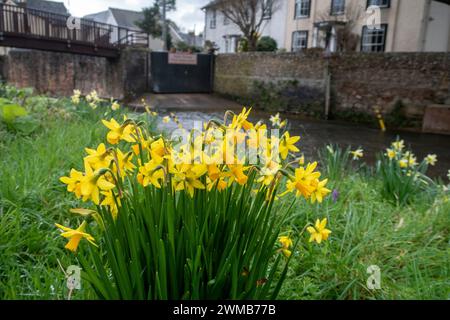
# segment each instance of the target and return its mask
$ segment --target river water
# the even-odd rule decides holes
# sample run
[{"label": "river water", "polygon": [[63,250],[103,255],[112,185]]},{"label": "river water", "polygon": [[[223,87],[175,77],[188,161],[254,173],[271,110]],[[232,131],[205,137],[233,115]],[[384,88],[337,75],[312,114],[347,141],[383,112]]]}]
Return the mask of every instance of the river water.
[{"label": "river water", "polygon": [[[343,147],[350,146],[355,149],[361,147],[364,151],[364,161],[372,165],[375,162],[376,154],[390,146],[390,143],[395,140],[398,136],[405,141],[407,147],[412,149],[418,158],[419,163],[427,154],[436,154],[438,157],[438,162],[436,166],[430,168],[429,174],[434,177],[440,176],[446,178],[448,170],[450,169],[450,136],[418,133],[405,131],[393,131],[381,132],[380,130],[350,123],[342,123],[333,121],[329,121],[305,119],[299,116],[282,114],[280,117],[289,119],[289,130],[292,135],[301,135],[301,140],[298,144],[298,146],[307,158],[316,159],[318,150],[328,144],[337,144]],[[223,120],[223,113],[207,112],[184,111],[175,113],[177,117],[186,129],[192,129],[195,121],[200,121],[207,122],[211,119]],[[253,122],[263,120],[267,123],[269,123],[270,114],[263,112],[253,112],[249,119]],[[168,124],[160,124],[160,128],[167,128],[171,129],[176,128],[175,124],[172,122]],[[167,115],[167,113],[161,113],[161,117]]]}]

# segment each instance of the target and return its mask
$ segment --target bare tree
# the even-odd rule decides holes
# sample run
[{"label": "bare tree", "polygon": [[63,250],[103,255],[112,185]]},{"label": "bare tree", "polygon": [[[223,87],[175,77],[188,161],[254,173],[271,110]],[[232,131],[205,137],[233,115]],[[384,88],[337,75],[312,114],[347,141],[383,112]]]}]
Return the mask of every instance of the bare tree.
[{"label": "bare tree", "polygon": [[359,41],[359,34],[354,32],[355,27],[365,15],[365,8],[360,5],[355,1],[351,1],[345,8],[345,12],[341,15],[334,15],[330,16],[330,10],[328,9],[323,12],[318,13],[316,20],[338,22],[344,23],[337,28],[336,33],[337,51],[345,52],[346,51],[356,51]]},{"label": "bare tree", "polygon": [[239,28],[248,42],[248,47],[249,51],[255,51],[256,49],[260,31],[265,20],[272,15],[275,11],[279,9],[279,2],[284,0],[218,0],[216,6],[217,9],[227,18]]}]

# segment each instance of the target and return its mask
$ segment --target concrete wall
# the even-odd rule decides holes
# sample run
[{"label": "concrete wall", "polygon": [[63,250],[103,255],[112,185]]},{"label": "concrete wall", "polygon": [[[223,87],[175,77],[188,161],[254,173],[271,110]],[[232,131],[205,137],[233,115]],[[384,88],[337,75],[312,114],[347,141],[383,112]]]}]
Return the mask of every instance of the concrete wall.
[{"label": "concrete wall", "polygon": [[146,50],[124,50],[119,59],[110,59],[99,57],[33,50],[19,50],[15,49],[8,52],[2,59],[1,78],[10,84],[19,87],[34,87],[37,92],[54,96],[71,96],[74,89],[80,89],[84,95],[95,89],[101,97],[108,98],[122,99],[147,90],[149,81],[149,65],[147,65],[147,57],[150,53]]},{"label": "concrete wall", "polygon": [[[444,104],[450,100],[450,53],[385,53],[375,54],[349,53],[332,56],[329,62],[329,69],[331,73],[332,105],[332,112],[351,111],[365,113],[372,113],[373,107],[378,106],[382,108],[385,113],[390,113],[397,101],[402,101],[406,108],[407,116],[414,118],[422,117],[426,106],[430,104]],[[221,94],[244,98],[255,101],[260,97],[254,95],[255,82],[274,83],[287,80],[296,80],[300,85],[300,90],[310,89],[324,91],[324,78],[327,62],[320,53],[309,52],[300,54],[288,53],[282,54],[260,53],[249,53],[221,55],[217,56],[215,74],[215,91]],[[323,96],[318,98],[319,102],[323,100]]]}]

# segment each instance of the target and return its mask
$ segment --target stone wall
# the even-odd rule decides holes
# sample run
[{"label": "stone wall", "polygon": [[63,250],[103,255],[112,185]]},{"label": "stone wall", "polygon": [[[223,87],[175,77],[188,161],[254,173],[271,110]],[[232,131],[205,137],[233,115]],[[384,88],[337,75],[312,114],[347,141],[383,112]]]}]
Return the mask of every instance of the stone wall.
[{"label": "stone wall", "polygon": [[391,112],[396,102],[401,101],[405,108],[405,116],[422,118],[426,106],[432,104],[445,104],[450,97],[450,53],[387,53],[383,54],[347,54],[333,57],[330,64],[332,92],[332,105],[336,111],[344,110],[367,111],[377,105],[386,113]]},{"label": "stone wall", "polygon": [[2,57],[0,64],[2,79],[10,84],[20,88],[27,87],[33,87],[39,93],[48,94],[52,96],[71,96],[74,89],[80,89],[84,95],[95,89],[101,97],[121,99],[147,90],[149,78],[149,68],[147,61],[148,51],[130,49],[122,52],[120,59],[111,59],[91,56],[33,50],[10,50],[7,55]]},{"label": "stone wall", "polygon": [[328,59],[324,58],[322,54],[317,52],[297,53],[248,53],[219,55],[216,59],[215,76],[215,92],[225,95],[257,100],[259,96],[255,91],[255,83],[259,82],[272,83],[281,82],[287,79],[296,80],[300,85],[298,90],[313,89],[322,91],[323,97],[317,97],[319,103],[324,100],[326,69],[331,73],[331,112],[351,111],[365,113],[371,113],[374,106],[378,106],[386,113],[391,112],[395,104],[400,101],[405,107],[406,116],[417,117],[423,116],[425,106],[431,104],[445,104],[450,98],[449,89],[450,53],[375,53],[371,54],[353,53],[334,55]]}]

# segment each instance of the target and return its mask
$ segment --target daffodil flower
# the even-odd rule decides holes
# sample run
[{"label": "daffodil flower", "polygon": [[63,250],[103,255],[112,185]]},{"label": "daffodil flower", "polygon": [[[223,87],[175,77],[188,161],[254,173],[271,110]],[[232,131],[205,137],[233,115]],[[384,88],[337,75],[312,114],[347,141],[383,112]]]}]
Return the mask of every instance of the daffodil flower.
[{"label": "daffodil flower", "polygon": [[317,186],[313,184],[315,180],[320,178],[320,172],[314,172],[317,166],[317,162],[308,164],[307,168],[301,167],[295,170],[295,176],[287,182],[287,192],[291,192],[296,191],[296,195],[297,197],[301,195],[306,199],[308,199],[316,189]]},{"label": "daffodil flower", "polygon": [[73,168],[70,172],[70,176],[68,177],[62,177],[61,176],[60,181],[67,185],[67,190],[68,192],[72,192],[77,196],[75,197],[80,198],[82,194],[81,193],[81,182],[83,178],[83,173],[78,171],[74,169]]},{"label": "daffodil flower", "polygon": [[69,239],[69,241],[66,245],[65,248],[73,252],[77,252],[76,251],[80,242],[83,238],[85,239],[95,246],[97,246],[95,243],[95,239],[89,234],[84,232],[87,224],[86,221],[82,221],[84,222],[76,229],[71,229],[58,224],[55,224],[57,228],[61,229],[64,232],[60,234],[63,237]]},{"label": "daffodil flower", "polygon": [[290,137],[290,136],[289,132],[286,132],[282,138],[280,142],[279,149],[279,153],[284,161],[287,157],[289,152],[297,152],[301,151],[294,145],[300,140],[299,136]]},{"label": "daffodil flower", "polygon": [[135,142],[135,138],[132,136],[133,128],[130,124],[122,125],[121,125],[114,119],[109,120],[111,121],[103,120],[102,119],[102,123],[110,130],[107,135],[107,140],[109,143],[114,145],[119,143],[120,140],[124,140],[127,142]]},{"label": "daffodil flower", "polygon": [[311,226],[307,227],[307,231],[310,233],[310,237],[309,242],[311,242],[316,241],[319,245],[322,241],[326,241],[331,233],[331,231],[327,229],[326,230],[327,220],[325,217],[321,222],[318,218],[317,220],[314,226],[315,227]]},{"label": "daffodil flower", "polygon": [[280,250],[281,253],[287,258],[288,258],[292,255],[292,251],[288,249],[290,249],[293,245],[293,242],[291,238],[288,236],[280,236],[278,240],[280,243],[282,247]]},{"label": "daffodil flower", "polygon": [[112,189],[116,186],[114,184],[106,180],[103,174],[99,170],[94,172],[89,164],[85,162],[85,174],[82,179],[80,185],[81,183],[81,195],[83,196],[83,200],[86,201],[90,198],[94,204],[98,205],[100,201],[100,190],[107,191]]},{"label": "daffodil flower", "polygon": [[144,187],[146,187],[151,184],[157,188],[161,188],[160,181],[164,181],[164,172],[162,168],[160,168],[160,164],[152,159],[152,160],[140,167],[137,177],[138,182]]},{"label": "daffodil flower", "polygon": [[393,149],[388,148],[386,151],[386,154],[388,158],[392,160],[393,159],[397,156],[397,152]]},{"label": "daffodil flower", "polygon": [[358,160],[364,156],[363,149],[358,149],[354,151],[351,151],[351,153],[353,156],[353,160]]},{"label": "daffodil flower", "polygon": [[322,181],[316,180],[311,184],[316,187],[315,188],[311,195],[311,199],[312,203],[319,202],[317,203],[321,203],[323,202],[323,198],[330,193],[331,193],[331,190],[330,190],[325,187],[328,181],[328,179],[326,179]]},{"label": "daffodil flower", "polygon": [[113,157],[108,149],[107,151],[105,144],[101,143],[97,148],[96,150],[87,148],[85,149],[88,154],[88,155],[85,159],[94,169],[107,168],[108,168],[113,158]]},{"label": "daffodil flower", "polygon": [[429,154],[431,155],[427,155],[427,157],[425,159],[426,164],[433,166],[437,163],[437,155],[433,154]]}]

